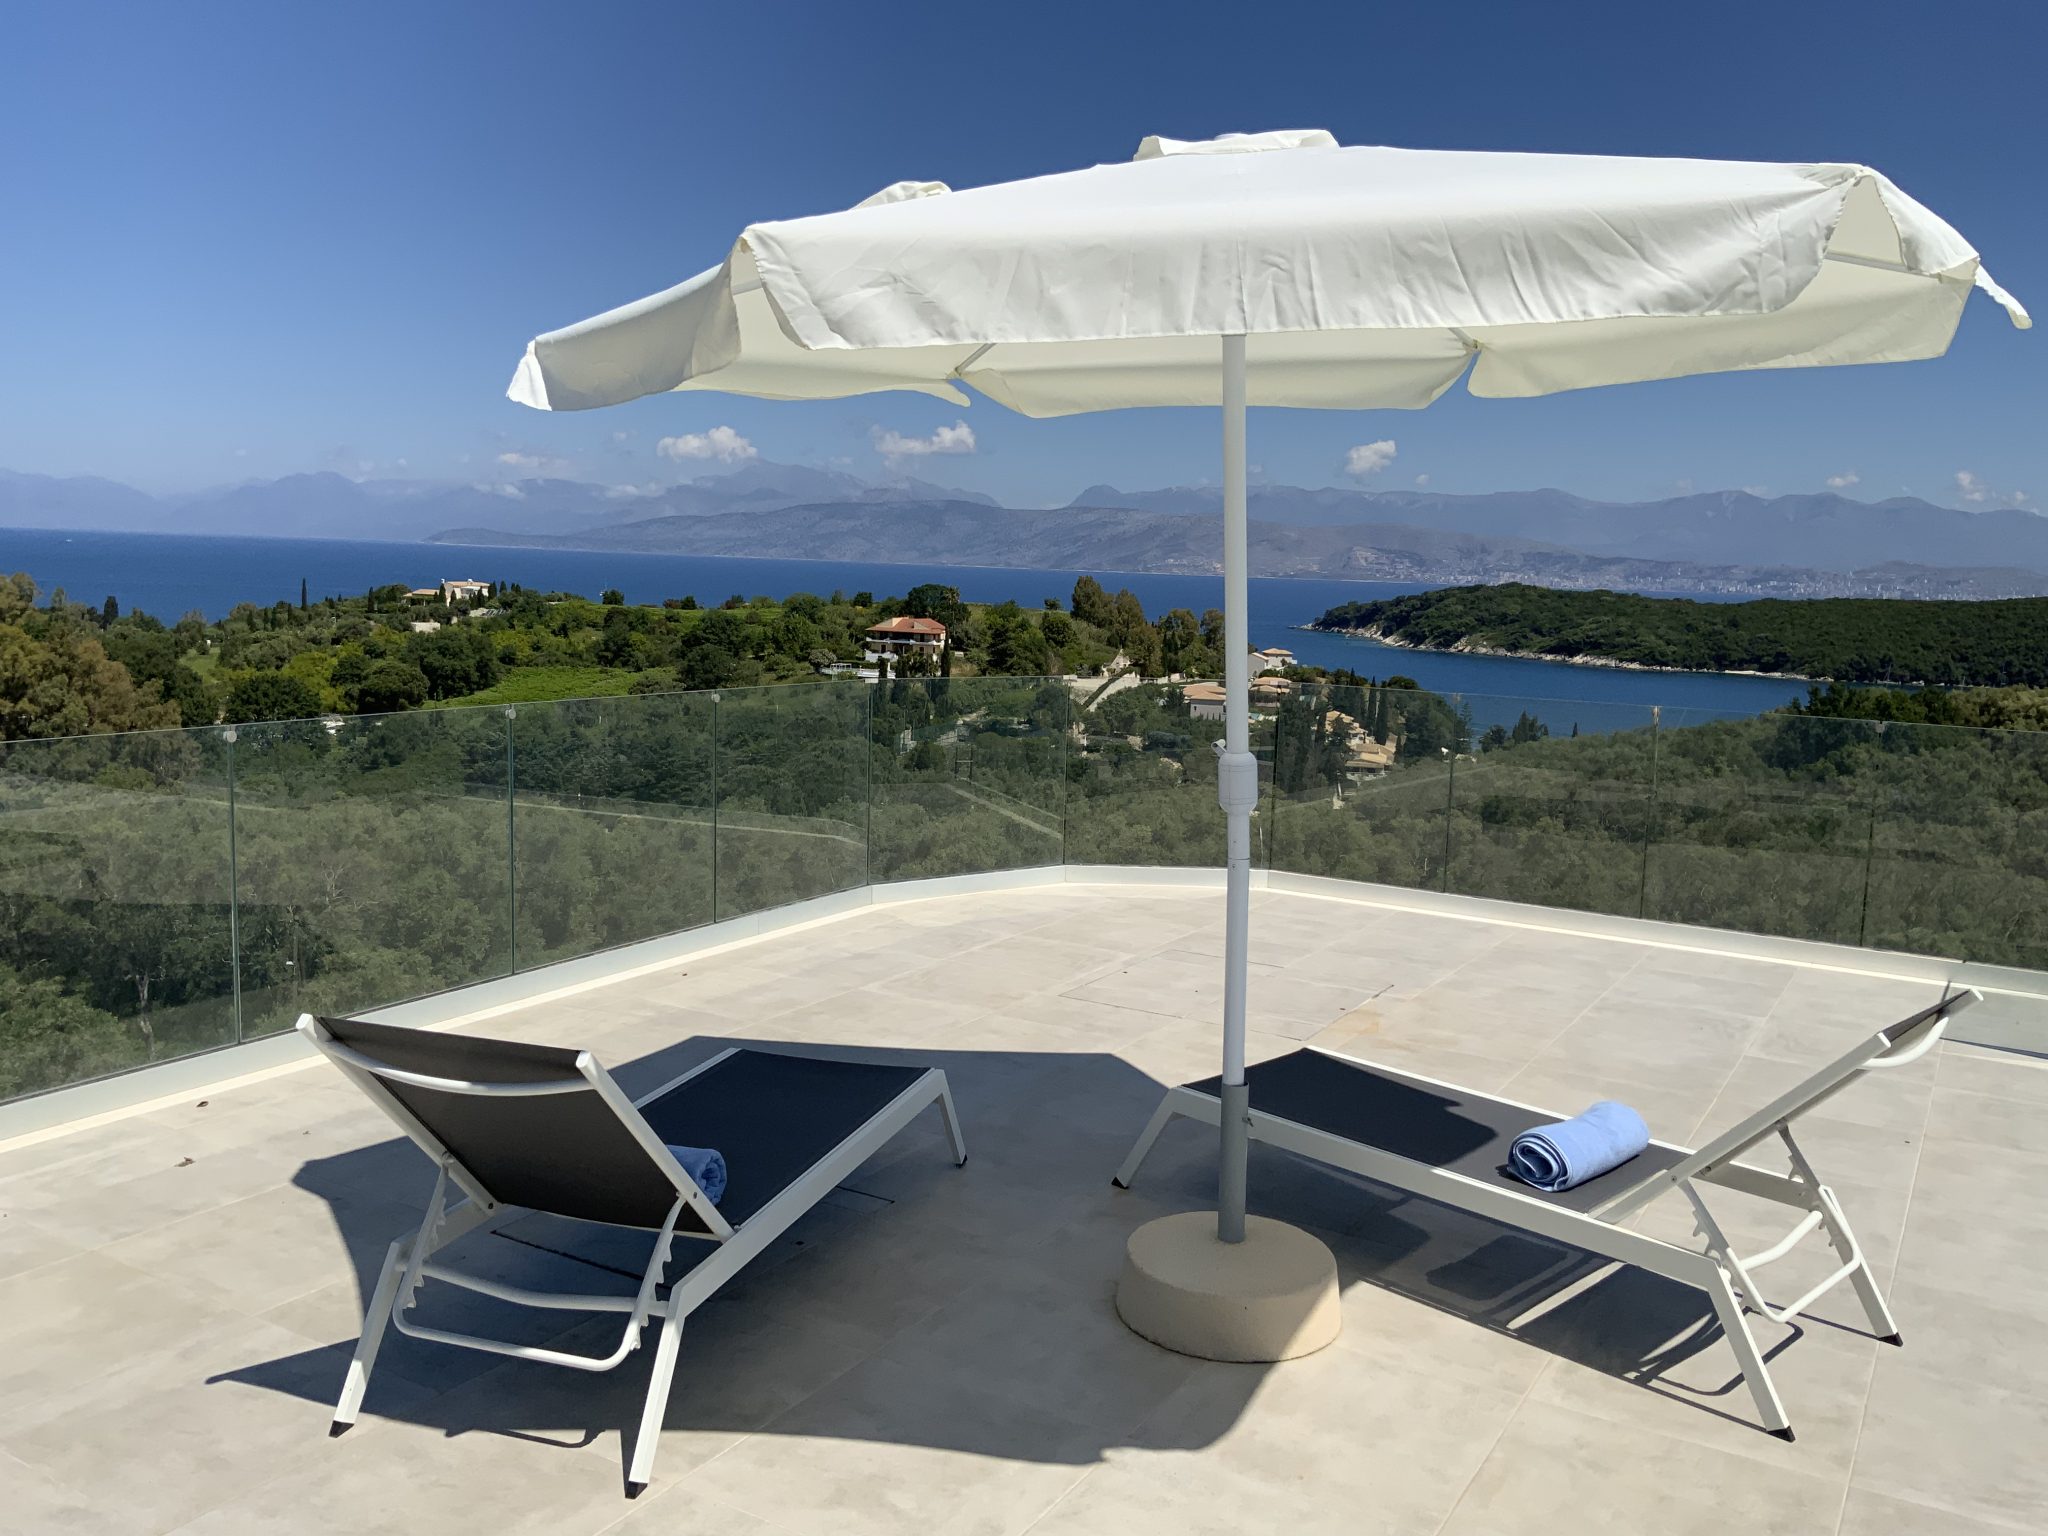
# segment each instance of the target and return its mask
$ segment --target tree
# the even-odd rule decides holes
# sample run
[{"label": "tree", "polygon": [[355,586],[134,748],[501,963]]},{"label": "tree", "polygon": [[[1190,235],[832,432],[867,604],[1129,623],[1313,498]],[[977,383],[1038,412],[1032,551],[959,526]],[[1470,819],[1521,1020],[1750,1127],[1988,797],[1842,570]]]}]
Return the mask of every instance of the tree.
[{"label": "tree", "polygon": [[178,711],[179,723],[186,727],[211,726],[219,721],[224,701],[222,691],[189,666],[179,664],[174,669],[168,691],[170,699]]},{"label": "tree", "polygon": [[1093,576],[1083,575],[1076,579],[1070,605],[1074,617],[1082,622],[1107,630],[1111,624],[1110,600],[1099,582]]},{"label": "tree", "polygon": [[307,579],[302,576],[299,603],[299,608],[302,613],[308,609],[308,588]]},{"label": "tree", "polygon": [[631,666],[634,660],[634,637],[630,619],[623,607],[614,607],[607,613],[596,651],[598,665],[609,668],[623,668]]},{"label": "tree", "polygon": [[299,678],[280,672],[253,673],[238,679],[228,692],[224,718],[230,723],[296,720],[316,717],[321,711],[321,699],[311,686]]},{"label": "tree", "polygon": [[356,712],[364,714],[396,712],[416,708],[426,700],[429,690],[428,677],[416,666],[403,660],[388,659],[369,664],[353,687]]},{"label": "tree", "polygon": [[1197,672],[1205,650],[1194,614],[1186,608],[1175,608],[1163,617],[1158,626],[1162,669],[1168,673],[1185,673],[1192,675]]},{"label": "tree", "polygon": [[904,612],[911,617],[934,619],[952,629],[959,627],[966,620],[967,610],[956,587],[927,582],[911,588],[904,600]]},{"label": "tree", "polygon": [[53,631],[45,644],[15,625],[0,624],[0,739],[20,739],[174,727],[180,723],[178,706],[162,699],[156,686],[140,687],[125,668],[109,657],[98,637]]},{"label": "tree", "polygon": [[600,597],[601,605],[609,607],[622,607],[625,602],[624,593],[618,588],[608,588],[603,591]]},{"label": "tree", "polygon": [[120,617],[120,608],[115,595],[109,594],[104,601],[100,615],[100,622],[102,629],[110,626]]},{"label": "tree", "polygon": [[702,644],[691,648],[684,656],[678,673],[681,686],[688,690],[709,690],[726,686],[732,679],[739,662],[732,652],[717,644]]},{"label": "tree", "polygon": [[497,682],[502,668],[488,633],[469,625],[451,625],[432,632],[408,634],[404,643],[404,658],[418,668],[427,679],[429,696],[438,699],[455,698],[487,689]]}]

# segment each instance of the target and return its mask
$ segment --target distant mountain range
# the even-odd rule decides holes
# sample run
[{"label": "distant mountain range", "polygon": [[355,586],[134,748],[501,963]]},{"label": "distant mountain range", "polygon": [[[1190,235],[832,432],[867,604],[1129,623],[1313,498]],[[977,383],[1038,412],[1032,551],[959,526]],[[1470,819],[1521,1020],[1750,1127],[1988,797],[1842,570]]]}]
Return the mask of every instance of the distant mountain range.
[{"label": "distant mountain range", "polygon": [[[1062,509],[1005,509],[991,498],[905,477],[877,483],[841,471],[759,461],[669,487],[619,487],[550,478],[483,485],[306,474],[162,498],[107,480],[0,473],[0,525],[262,536],[340,537],[741,556],[1210,574],[1220,569],[1220,494],[1213,486],[1138,490],[1092,485]],[[1254,574],[1447,583],[1523,581],[1552,586],[1771,594],[1989,597],[2048,594],[2048,518],[2012,508],[1969,513],[1904,496],[1870,504],[1829,493],[1764,498],[1733,490],[1638,503],[1600,502],[1553,489],[1471,495],[1266,485],[1250,492]]]}]

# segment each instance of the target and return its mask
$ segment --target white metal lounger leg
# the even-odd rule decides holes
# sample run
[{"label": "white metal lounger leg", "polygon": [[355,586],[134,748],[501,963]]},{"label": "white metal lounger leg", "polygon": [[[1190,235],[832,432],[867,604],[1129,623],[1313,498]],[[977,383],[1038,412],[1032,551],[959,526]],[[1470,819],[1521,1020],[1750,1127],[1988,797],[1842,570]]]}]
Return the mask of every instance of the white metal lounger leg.
[{"label": "white metal lounger leg", "polygon": [[339,1435],[356,1420],[381,1343],[388,1327],[399,1284],[407,1263],[407,1244],[401,1239],[390,1245],[363,1322],[361,1335],[346,1374],[343,1389],[335,1410],[330,1433]]},{"label": "white metal lounger leg", "polygon": [[667,1304],[669,1310],[663,1319],[640,1422],[626,1474],[628,1496],[637,1498],[651,1480],[651,1471],[665,1416],[678,1354],[683,1318],[681,1299],[672,1294]]},{"label": "white metal lounger leg", "polygon": [[1716,1265],[1705,1286],[1714,1304],[1717,1316],[1732,1347],[1765,1428],[1772,1434],[1789,1441],[1795,1437],[1760,1350],[1749,1328],[1744,1310],[1725,1270]]},{"label": "white metal lounger leg", "polygon": [[941,1072],[939,1081],[937,1099],[956,1166],[964,1166],[968,1156],[966,1145],[957,1112],[950,1091],[949,1084]]},{"label": "white metal lounger leg", "polygon": [[1165,1127],[1177,1113],[1174,1090],[1168,1090],[1122,1165],[1113,1177],[1113,1182],[1117,1187],[1128,1189],[1138,1170]]},{"label": "white metal lounger leg", "polygon": [[1827,1229],[1830,1243],[1846,1262],[1853,1257],[1859,1262],[1850,1275],[1851,1282],[1866,1312],[1872,1331],[1884,1342],[1900,1345],[1903,1341],[1887,1303],[1832,1191],[1818,1186],[1816,1193],[1821,1205],[1822,1220]]}]

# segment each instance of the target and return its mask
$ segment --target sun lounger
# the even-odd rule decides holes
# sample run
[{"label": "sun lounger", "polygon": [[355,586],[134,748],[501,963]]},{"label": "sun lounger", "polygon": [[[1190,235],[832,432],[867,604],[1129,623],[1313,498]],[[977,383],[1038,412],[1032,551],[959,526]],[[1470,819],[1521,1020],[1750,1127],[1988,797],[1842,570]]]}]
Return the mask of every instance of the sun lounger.
[{"label": "sun lounger", "polygon": [[[1833,1192],[1821,1182],[1793,1135],[1793,1122],[1869,1072],[1905,1066],[1931,1050],[1952,1016],[1978,998],[1963,990],[1859,1042],[1857,1046],[1697,1150],[1653,1140],[1642,1154],[1598,1177],[1556,1194],[1537,1190],[1506,1171],[1507,1149],[1517,1133],[1557,1116],[1548,1111],[1309,1047],[1249,1068],[1250,1138],[1539,1236],[1691,1285],[1707,1293],[1744,1373],[1765,1428],[1788,1441],[1795,1437],[1744,1314],[1744,1304],[1775,1322],[1789,1322],[1844,1279],[1853,1284],[1877,1337],[1898,1345],[1899,1331]],[[1737,1255],[1702,1195],[1705,1184],[1793,1207],[1805,1213],[1784,1237],[1752,1256]],[[1788,1305],[1767,1302],[1755,1275],[1820,1228],[1842,1261],[1827,1277]],[[1222,1110],[1219,1078],[1169,1089],[1114,1180],[1127,1188],[1164,1127],[1177,1116],[1217,1125]],[[1620,1224],[1652,1201],[1675,1190],[1692,1204],[1703,1252],[1628,1229]],[[1736,1161],[1771,1137],[1781,1141],[1791,1172],[1779,1173]]]},{"label": "sun lounger", "polygon": [[[355,1421],[387,1324],[412,1337],[587,1371],[611,1371],[639,1347],[646,1323],[661,1324],[652,1371],[626,1474],[628,1494],[637,1495],[649,1481],[685,1318],[759,1252],[931,1104],[939,1105],[956,1164],[966,1161],[964,1142],[943,1071],[731,1049],[633,1101],[588,1052],[308,1015],[297,1026],[416,1142],[440,1170],[419,1232],[390,1245],[334,1417],[336,1435]],[[433,1254],[482,1224],[519,1209],[655,1233],[650,1259],[633,1296],[566,1294],[521,1289],[432,1262]],[[422,1284],[431,1279],[525,1307],[627,1315],[622,1335],[608,1355],[583,1355],[428,1327],[407,1317]],[[726,1192],[714,1207],[668,1149],[673,1145],[715,1148],[729,1167]],[[668,1283],[669,1254],[678,1240],[704,1245],[699,1261]]]}]

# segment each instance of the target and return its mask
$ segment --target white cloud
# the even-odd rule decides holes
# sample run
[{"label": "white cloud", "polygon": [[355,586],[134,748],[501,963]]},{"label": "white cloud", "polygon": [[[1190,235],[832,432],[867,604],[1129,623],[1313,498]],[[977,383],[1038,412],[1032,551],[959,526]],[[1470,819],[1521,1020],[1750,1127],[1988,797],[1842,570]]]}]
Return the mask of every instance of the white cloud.
[{"label": "white cloud", "polygon": [[496,462],[501,465],[528,474],[555,475],[570,469],[570,461],[548,455],[515,451],[507,451],[496,455]]},{"label": "white cloud", "polygon": [[1430,483],[1430,475],[1426,473],[1422,473],[1415,476],[1414,483],[1417,488],[1426,488]]},{"label": "white cloud", "polygon": [[622,444],[630,440],[633,436],[632,432],[625,430],[615,430],[610,435],[610,440],[616,444]]},{"label": "white cloud", "polygon": [[604,493],[608,499],[623,500],[660,494],[666,487],[659,483],[650,482],[645,484],[617,484],[606,487]]},{"label": "white cloud", "polygon": [[1346,455],[1346,473],[1356,477],[1369,476],[1385,469],[1397,456],[1397,444],[1391,438],[1351,447]]},{"label": "white cloud", "polygon": [[978,450],[973,428],[962,420],[950,426],[941,426],[928,437],[908,437],[892,429],[874,428],[873,435],[874,448],[883,458],[892,460],[939,455],[956,455],[973,454]]},{"label": "white cloud", "polygon": [[1744,493],[1761,499],[1767,497],[1769,488],[1760,484],[1741,485],[1740,489]]},{"label": "white cloud", "polygon": [[750,441],[728,425],[718,425],[703,433],[664,437],[657,442],[656,451],[661,457],[676,461],[697,460],[715,460],[725,463],[741,462],[758,457],[758,450]]},{"label": "white cloud", "polygon": [[1963,469],[1955,472],[1954,483],[1964,500],[1977,503],[1989,501],[1995,493],[1974,471]]},{"label": "white cloud", "polygon": [[1852,469],[1827,477],[1825,484],[1830,488],[1838,491],[1847,489],[1860,483],[1860,475]]},{"label": "white cloud", "polygon": [[471,488],[479,492],[497,495],[514,500],[523,500],[525,496],[523,488],[516,484],[502,483],[473,482]]}]

